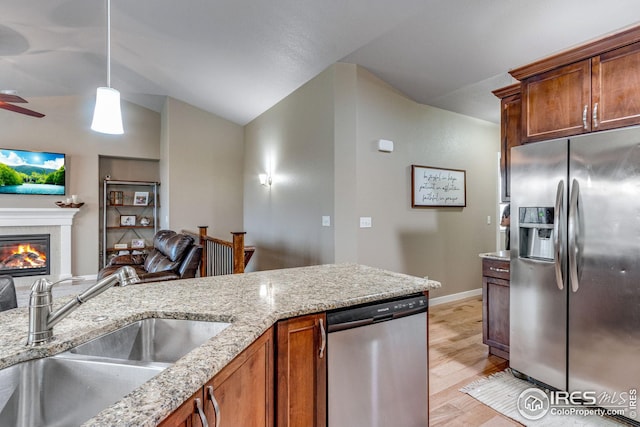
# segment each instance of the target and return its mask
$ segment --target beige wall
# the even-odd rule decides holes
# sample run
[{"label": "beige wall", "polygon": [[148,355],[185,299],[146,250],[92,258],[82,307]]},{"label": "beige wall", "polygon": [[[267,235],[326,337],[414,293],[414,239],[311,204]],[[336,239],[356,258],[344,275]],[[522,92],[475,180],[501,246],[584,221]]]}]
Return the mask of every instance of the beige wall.
[{"label": "beige wall", "polygon": [[[494,124],[432,107],[415,103],[362,68],[357,68],[357,194],[357,216],[372,216],[373,228],[357,230],[358,262],[418,276],[428,276],[443,283],[443,289],[432,292],[432,296],[448,295],[481,287],[481,264],[477,254],[495,250],[496,192],[498,173],[496,167],[496,154],[499,150],[499,127]],[[466,170],[466,208],[411,208],[411,164]],[[394,141],[393,153],[378,152],[376,142],[382,138]],[[492,217],[491,225],[487,225],[487,215]]]},{"label": "beige wall", "polygon": [[[362,68],[349,64],[336,64],[249,124],[245,133],[245,223],[249,241],[257,246],[258,263],[250,267],[255,269],[274,268],[329,262],[356,262],[420,276],[427,275],[443,283],[444,289],[432,292],[434,297],[476,289],[481,286],[479,253],[495,250],[495,225],[497,174],[495,158],[499,148],[499,129],[497,125],[413,102]],[[417,164],[448,168],[465,169],[467,174],[467,207],[461,208],[412,209],[410,205],[410,164]],[[276,181],[270,191],[257,185],[257,175],[267,167],[267,159],[274,154],[277,159],[275,173]],[[378,153],[375,142],[381,138],[394,140],[394,153]],[[373,228],[359,229],[360,216],[372,216]],[[331,229],[320,227],[321,215],[331,215]],[[492,224],[487,226],[487,216],[492,216]]]},{"label": "beige wall", "polygon": [[209,225],[208,235],[231,241],[231,232],[243,230],[243,127],[172,98],[166,98],[162,116],[161,158],[160,167],[161,227],[177,230],[187,229],[197,232],[200,225]]},{"label": "beige wall", "polygon": [[[160,114],[124,101],[122,106],[125,135],[107,135],[96,133],[90,130],[95,98],[88,97],[51,97],[29,98],[27,107],[45,114],[44,118],[38,119],[0,109],[1,147],[37,151],[49,151],[65,153],[67,157],[66,177],[68,189],[66,194],[77,194],[85,204],[75,217],[72,229],[72,275],[94,275],[98,272],[99,230],[99,192],[102,181],[99,171],[99,156],[124,156],[138,158],[159,159]],[[57,196],[0,195],[0,207],[52,208],[61,197]]]},{"label": "beige wall", "polygon": [[335,262],[358,262],[358,228],[353,225],[359,222],[356,196],[358,181],[357,158],[357,88],[357,66],[352,64],[338,63],[332,68],[334,75],[334,157],[335,173],[334,194],[335,206],[333,222],[335,239]]},{"label": "beige wall", "polygon": [[[480,268],[478,253],[495,250],[497,169],[495,160],[499,147],[499,126],[416,103],[364,70],[352,64],[334,64],[244,128],[169,97],[161,114],[124,102],[125,135],[117,136],[100,135],[89,130],[93,105],[93,97],[57,97],[30,99],[30,107],[48,115],[42,120],[0,110],[3,147],[67,153],[68,164],[67,181],[70,194],[78,194],[85,203],[73,227],[73,275],[94,275],[98,269],[99,229],[99,156],[160,160],[161,227],[195,229],[199,225],[209,225],[209,235],[227,239],[230,231],[247,230],[247,243],[259,247],[248,269],[256,270],[345,261],[357,262],[421,276],[427,275],[444,283],[444,290],[433,292],[434,297],[479,288]],[[414,209],[410,208],[410,168],[411,163],[467,170],[467,208]],[[20,196],[0,195],[0,206],[53,207],[57,196]],[[379,138],[394,140],[394,153],[378,153],[375,144]],[[259,173],[272,172],[273,184],[269,189],[258,184]],[[359,229],[359,216],[372,216],[372,229]],[[321,227],[322,215],[331,216],[331,227]],[[487,216],[492,216],[492,225],[486,225]]]},{"label": "beige wall", "polygon": [[[333,227],[321,227],[323,214],[333,216],[334,171],[333,166],[333,131],[334,113],[332,88],[334,75],[329,69],[316,77],[245,127],[245,156],[244,217],[247,243],[258,246],[248,270],[259,270],[328,263],[334,260]],[[258,174],[272,172],[274,182],[270,188],[259,185]]]}]

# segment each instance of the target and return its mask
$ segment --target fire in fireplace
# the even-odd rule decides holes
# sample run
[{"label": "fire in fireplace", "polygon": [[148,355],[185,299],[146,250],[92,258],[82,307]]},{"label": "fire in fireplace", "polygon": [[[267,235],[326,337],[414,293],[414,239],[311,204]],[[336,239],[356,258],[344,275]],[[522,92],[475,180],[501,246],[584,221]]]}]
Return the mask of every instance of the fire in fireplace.
[{"label": "fire in fireplace", "polygon": [[45,275],[50,274],[49,263],[49,256],[50,238],[49,234],[30,235],[10,235],[0,236],[0,274],[7,274],[15,277],[22,276]]}]

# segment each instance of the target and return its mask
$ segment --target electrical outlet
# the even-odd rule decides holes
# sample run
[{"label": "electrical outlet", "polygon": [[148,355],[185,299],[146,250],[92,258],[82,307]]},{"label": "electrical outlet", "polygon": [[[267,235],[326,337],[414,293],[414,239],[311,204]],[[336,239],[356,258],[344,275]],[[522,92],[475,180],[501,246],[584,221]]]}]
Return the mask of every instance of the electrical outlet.
[{"label": "electrical outlet", "polygon": [[360,217],[360,228],[371,228],[372,226],[372,218],[370,217]]},{"label": "electrical outlet", "polygon": [[331,223],[330,216],[322,216],[322,226],[325,227],[330,227]]}]

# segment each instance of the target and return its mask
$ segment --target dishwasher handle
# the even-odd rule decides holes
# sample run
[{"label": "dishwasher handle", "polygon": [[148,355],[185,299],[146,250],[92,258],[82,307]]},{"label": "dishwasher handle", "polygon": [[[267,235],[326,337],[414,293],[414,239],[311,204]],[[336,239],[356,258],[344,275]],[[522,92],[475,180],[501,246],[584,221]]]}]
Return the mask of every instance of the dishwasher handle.
[{"label": "dishwasher handle", "polygon": [[385,314],[377,316],[376,316],[372,319],[372,323],[376,323],[392,320],[394,317],[393,313],[387,313],[389,314]]},{"label": "dishwasher handle", "polygon": [[334,324],[328,324],[327,329],[327,333],[335,332],[343,330],[355,328],[368,325],[373,324],[373,318],[364,319]]},{"label": "dishwasher handle", "polygon": [[369,325],[400,318],[427,311],[427,307],[423,306],[405,310],[401,312],[390,313],[367,318],[350,321],[335,323],[328,323],[327,328],[327,332],[330,333]]}]

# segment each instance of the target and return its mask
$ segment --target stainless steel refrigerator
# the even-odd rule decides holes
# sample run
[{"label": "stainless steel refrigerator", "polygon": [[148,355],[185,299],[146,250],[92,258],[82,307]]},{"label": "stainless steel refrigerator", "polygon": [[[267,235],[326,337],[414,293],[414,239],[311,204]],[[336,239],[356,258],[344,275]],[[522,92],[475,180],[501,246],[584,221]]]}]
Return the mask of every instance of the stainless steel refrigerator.
[{"label": "stainless steel refrigerator", "polygon": [[[599,406],[617,408],[625,396],[629,405],[629,393],[640,388],[640,126],[530,144],[512,148],[511,213],[510,353],[510,365],[516,372],[557,389],[572,391],[594,391],[600,396],[613,395],[609,405],[599,401]],[[631,411],[626,416],[640,422],[638,411]]]}]

